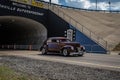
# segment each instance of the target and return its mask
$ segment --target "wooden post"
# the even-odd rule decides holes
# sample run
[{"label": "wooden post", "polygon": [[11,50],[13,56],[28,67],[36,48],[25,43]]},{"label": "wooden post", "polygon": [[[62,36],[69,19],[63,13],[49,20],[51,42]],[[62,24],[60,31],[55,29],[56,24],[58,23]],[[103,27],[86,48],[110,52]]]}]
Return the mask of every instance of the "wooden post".
[{"label": "wooden post", "polygon": [[16,45],[14,45],[14,51],[16,49]]},{"label": "wooden post", "polygon": [[29,50],[32,50],[32,45],[29,45]]}]

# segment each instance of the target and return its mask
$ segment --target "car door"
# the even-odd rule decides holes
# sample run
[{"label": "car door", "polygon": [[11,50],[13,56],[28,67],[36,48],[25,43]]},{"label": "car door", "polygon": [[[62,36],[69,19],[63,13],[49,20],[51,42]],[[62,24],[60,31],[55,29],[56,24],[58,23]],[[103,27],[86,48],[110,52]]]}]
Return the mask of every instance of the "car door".
[{"label": "car door", "polygon": [[51,42],[48,42],[48,50],[51,51],[59,51],[59,40],[55,39],[52,39]]}]

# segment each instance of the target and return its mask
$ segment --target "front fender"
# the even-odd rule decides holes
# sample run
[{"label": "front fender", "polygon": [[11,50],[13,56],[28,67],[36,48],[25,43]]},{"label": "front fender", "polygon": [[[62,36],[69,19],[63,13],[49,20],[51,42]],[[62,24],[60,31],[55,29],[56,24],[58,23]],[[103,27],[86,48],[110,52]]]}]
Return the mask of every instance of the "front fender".
[{"label": "front fender", "polygon": [[80,46],[82,52],[83,50],[85,53],[86,50],[84,46]]}]

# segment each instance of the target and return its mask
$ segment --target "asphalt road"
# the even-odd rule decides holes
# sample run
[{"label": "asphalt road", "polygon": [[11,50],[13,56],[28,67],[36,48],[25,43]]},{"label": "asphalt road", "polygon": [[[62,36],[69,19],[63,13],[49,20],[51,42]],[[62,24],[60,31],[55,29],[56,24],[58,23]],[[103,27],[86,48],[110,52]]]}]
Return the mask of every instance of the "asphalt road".
[{"label": "asphalt road", "polygon": [[38,51],[0,51],[0,55],[14,55],[19,56],[26,57],[34,59],[43,60],[55,62],[65,63],[70,64],[83,66],[92,67],[106,69],[115,70],[120,71],[120,55],[112,55],[104,54],[100,54],[86,53],[83,57],[77,56],[73,56],[65,57],[56,53],[50,53],[47,55],[40,55],[42,54]]}]

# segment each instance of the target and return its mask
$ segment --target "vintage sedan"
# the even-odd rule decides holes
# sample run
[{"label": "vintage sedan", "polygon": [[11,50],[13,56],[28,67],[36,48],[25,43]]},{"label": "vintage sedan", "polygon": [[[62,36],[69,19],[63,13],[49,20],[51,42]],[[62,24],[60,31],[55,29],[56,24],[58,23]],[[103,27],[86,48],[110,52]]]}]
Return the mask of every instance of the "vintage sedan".
[{"label": "vintage sedan", "polygon": [[46,40],[41,48],[42,55],[43,54],[47,54],[47,52],[59,52],[65,56],[69,56],[71,54],[76,54],[82,56],[83,56],[85,51],[85,47],[80,45],[78,42],[73,42],[68,39],[64,37],[53,37],[49,38]]}]

